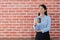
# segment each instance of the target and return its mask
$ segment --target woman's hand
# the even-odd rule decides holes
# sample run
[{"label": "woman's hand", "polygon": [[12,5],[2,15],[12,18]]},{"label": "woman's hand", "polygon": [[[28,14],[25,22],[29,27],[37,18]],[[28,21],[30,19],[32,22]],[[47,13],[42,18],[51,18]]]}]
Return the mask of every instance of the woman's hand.
[{"label": "woman's hand", "polygon": [[33,26],[33,28],[35,28],[37,23],[34,23]]},{"label": "woman's hand", "polygon": [[34,21],[33,28],[36,26],[39,21],[38,19]]},{"label": "woman's hand", "polygon": [[43,32],[41,30],[37,30],[36,32]]},{"label": "woman's hand", "polygon": [[32,25],[35,27],[37,25],[38,21],[39,20],[35,20],[34,24]]},{"label": "woman's hand", "polygon": [[37,23],[34,23],[34,25],[35,27]]}]

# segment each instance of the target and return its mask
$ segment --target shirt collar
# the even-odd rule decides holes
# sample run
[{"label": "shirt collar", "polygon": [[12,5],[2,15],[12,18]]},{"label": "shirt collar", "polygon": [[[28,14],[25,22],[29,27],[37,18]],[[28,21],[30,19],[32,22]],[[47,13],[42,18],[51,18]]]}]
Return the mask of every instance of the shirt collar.
[{"label": "shirt collar", "polygon": [[43,18],[47,15],[42,16],[44,17],[38,16],[36,17],[38,18]]}]

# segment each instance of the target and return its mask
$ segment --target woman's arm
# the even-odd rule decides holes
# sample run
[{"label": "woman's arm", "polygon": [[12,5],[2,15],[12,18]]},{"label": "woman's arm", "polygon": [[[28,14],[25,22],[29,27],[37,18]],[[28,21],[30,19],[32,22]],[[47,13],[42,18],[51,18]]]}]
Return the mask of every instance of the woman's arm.
[{"label": "woman's arm", "polygon": [[51,22],[51,18],[49,16],[47,20],[47,24],[46,28],[41,29],[42,33],[49,31],[50,31]]},{"label": "woman's arm", "polygon": [[37,25],[39,21],[37,19],[36,23],[34,18],[34,22],[33,27],[36,32],[41,32],[41,30],[38,30],[40,25],[39,26]]}]

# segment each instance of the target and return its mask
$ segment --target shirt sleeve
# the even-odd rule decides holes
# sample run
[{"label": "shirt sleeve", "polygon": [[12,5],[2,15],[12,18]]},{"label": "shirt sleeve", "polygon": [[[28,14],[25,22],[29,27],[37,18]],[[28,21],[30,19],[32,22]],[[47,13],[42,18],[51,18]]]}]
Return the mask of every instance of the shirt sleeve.
[{"label": "shirt sleeve", "polygon": [[37,24],[34,28],[35,31],[39,30],[39,26],[38,28]]},{"label": "shirt sleeve", "polygon": [[42,33],[49,31],[50,31],[51,22],[51,18],[49,17],[48,16],[47,25],[45,28],[41,29]]}]

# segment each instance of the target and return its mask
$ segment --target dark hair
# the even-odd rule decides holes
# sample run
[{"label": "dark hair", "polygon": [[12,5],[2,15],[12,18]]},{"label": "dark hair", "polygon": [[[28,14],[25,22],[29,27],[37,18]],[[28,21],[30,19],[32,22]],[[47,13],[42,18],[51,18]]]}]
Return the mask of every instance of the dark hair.
[{"label": "dark hair", "polygon": [[41,21],[41,18],[38,18],[40,24]]},{"label": "dark hair", "polygon": [[[48,16],[47,15],[47,9],[45,5],[39,5],[40,8],[40,6],[44,8],[44,10],[46,10],[44,13],[44,15]],[[38,13],[38,16],[40,16],[40,13]]]}]

